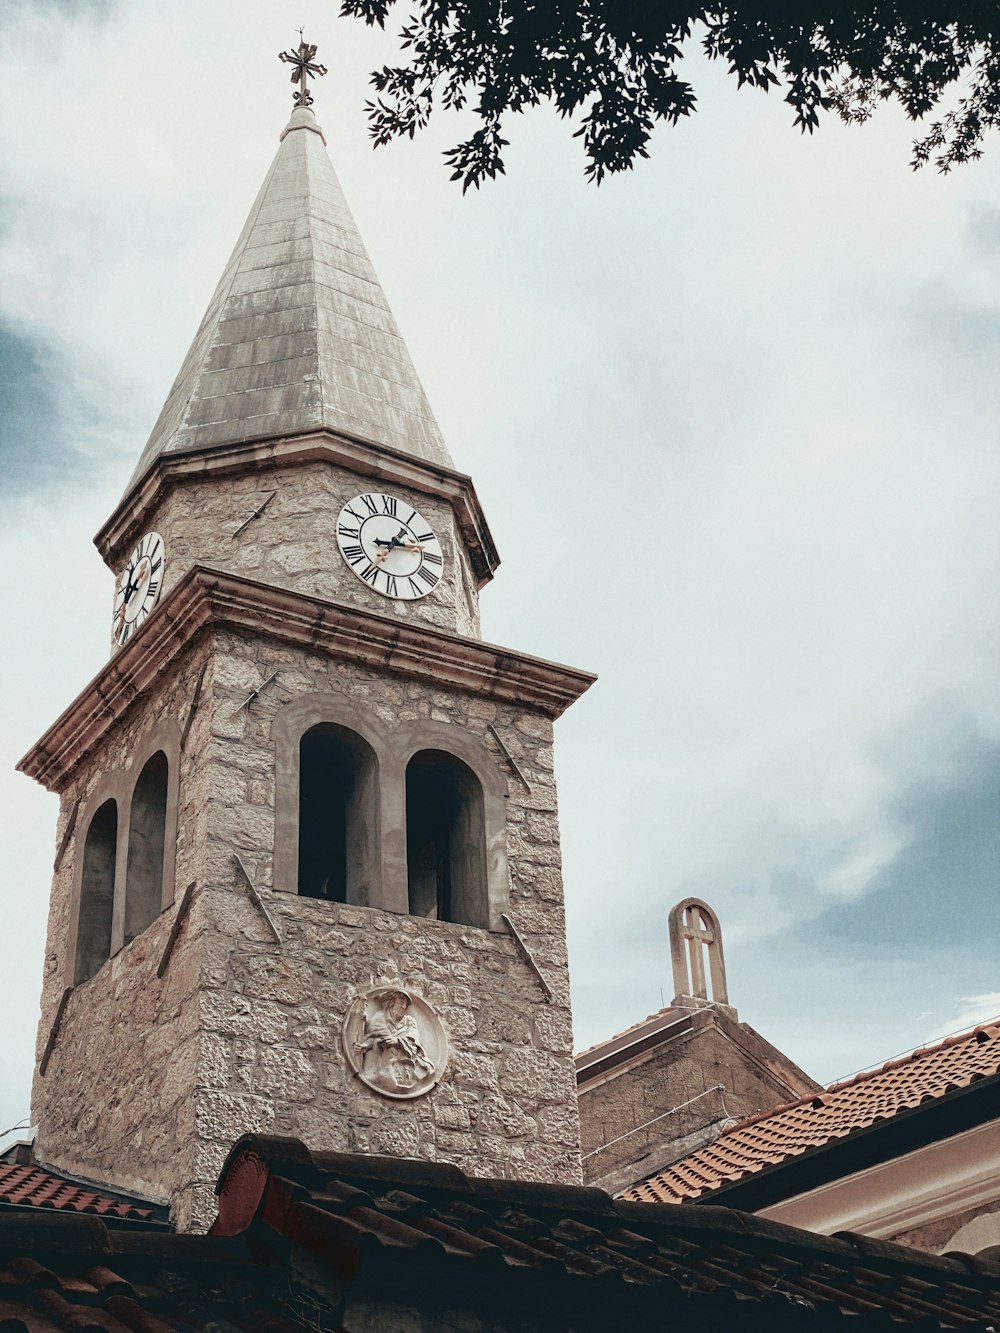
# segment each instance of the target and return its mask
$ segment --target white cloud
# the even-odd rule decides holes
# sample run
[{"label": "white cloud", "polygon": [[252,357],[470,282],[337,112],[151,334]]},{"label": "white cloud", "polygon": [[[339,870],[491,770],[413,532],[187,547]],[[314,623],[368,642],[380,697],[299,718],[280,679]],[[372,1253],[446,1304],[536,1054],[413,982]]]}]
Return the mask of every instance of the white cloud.
[{"label": "white cloud", "polygon": [[[998,733],[995,577],[1000,408],[994,373],[998,270],[989,222],[1000,183],[997,155],[944,179],[907,169],[910,127],[887,112],[861,132],[828,125],[809,141],[798,137],[781,102],[736,93],[716,68],[703,75],[702,109],[691,124],[656,134],[650,163],[594,192],[566,126],[544,110],[512,124],[507,179],[462,200],[439,156],[461,131],[446,118],[426,138],[372,156],[360,114],[367,70],[387,57],[377,35],[333,18],[327,0],[303,0],[299,12],[332,70],[316,97],[333,156],[459,467],[474,474],[505,563],[482,599],[486,637],[601,671],[601,681],[558,725],[558,769],[580,1044],[631,1023],[669,991],[666,910],[694,884],[721,911],[732,968],[753,988],[733,996],[746,1019],[769,1015],[793,1055],[847,1068],[906,1043],[917,1007],[940,1009],[962,991],[960,950],[943,955],[931,986],[902,969],[892,982],[910,990],[873,1017],[879,981],[824,974],[822,986],[776,1001],[769,941],[834,898],[862,900],[897,845],[892,802],[906,779],[936,761],[920,726],[904,763],[885,738],[909,734],[929,699],[953,698],[982,731]],[[54,823],[53,802],[8,768],[89,677],[105,650],[110,579],[88,544],[131,470],[269,161],[287,108],[287,76],[273,57],[295,34],[274,0],[177,1],[166,10],[120,5],[111,25],[24,8],[0,35],[0,312],[52,347],[98,414],[79,437],[94,461],[91,484],[73,493],[44,493],[4,519],[1,670],[6,693],[3,843],[15,957],[7,959],[10,1123],[24,1108]],[[613,945],[639,917],[660,923],[641,949]],[[24,50],[49,51],[44,103]]]},{"label": "white cloud", "polygon": [[930,1044],[979,1025],[1000,1019],[1000,990],[981,994],[958,996],[954,997],[952,1002],[955,1006],[949,1017],[936,1026],[925,1038],[925,1044]]}]

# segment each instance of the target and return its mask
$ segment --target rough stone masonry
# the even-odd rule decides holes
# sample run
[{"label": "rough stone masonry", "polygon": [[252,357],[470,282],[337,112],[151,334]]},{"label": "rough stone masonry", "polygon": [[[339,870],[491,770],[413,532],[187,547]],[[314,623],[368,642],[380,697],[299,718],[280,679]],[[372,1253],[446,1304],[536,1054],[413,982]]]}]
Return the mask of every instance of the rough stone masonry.
[{"label": "rough stone masonry", "polygon": [[[88,817],[122,775],[134,777],[155,742],[180,764],[174,904],[72,994],[50,1064],[33,1091],[39,1157],[90,1179],[171,1199],[179,1228],[201,1228],[214,1216],[212,1188],[225,1153],[238,1135],[253,1129],[299,1135],[312,1146],[449,1160],[474,1174],[569,1182],[579,1180],[579,1139],[550,720],[534,709],[465,694],[221,627],[198,640],[154,693],[146,692],[107,734],[63,792],[63,819],[79,796],[82,816],[53,888],[39,1053],[62,993],[79,882],[78,852]],[[394,726],[425,723],[461,729],[490,752],[506,791],[504,833],[511,915],[553,993],[550,1003],[510,934],[273,891],[275,829],[275,723],[286,706],[309,695],[333,696]],[[344,1059],[340,1026],[355,995],[387,981],[401,982],[430,1001],[447,1028],[451,1054],[440,1086],[410,1103],[392,1103],[362,1085]],[[164,736],[190,705],[200,659],[209,661],[199,708],[182,753]],[[194,883],[193,903],[162,981],[155,973],[184,886]],[[282,936],[277,945],[234,863],[238,853]],[[531,789],[509,768],[489,724],[501,735]],[[274,670],[278,676],[247,708],[237,704]]]}]

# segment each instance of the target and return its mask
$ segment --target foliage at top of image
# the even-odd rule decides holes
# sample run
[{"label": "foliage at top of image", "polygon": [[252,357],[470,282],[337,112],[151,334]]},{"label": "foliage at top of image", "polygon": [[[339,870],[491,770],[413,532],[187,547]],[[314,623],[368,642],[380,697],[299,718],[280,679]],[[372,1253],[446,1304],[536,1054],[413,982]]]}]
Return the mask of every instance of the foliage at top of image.
[{"label": "foliage at top of image", "polygon": [[[942,171],[981,156],[984,132],[1000,123],[1000,4],[995,0],[958,0],[949,6],[889,0],[866,4],[737,0],[725,7],[699,7],[663,0],[410,0],[414,7],[400,35],[410,64],[384,67],[371,76],[379,97],[366,105],[371,136],[378,146],[425,128],[435,104],[453,110],[472,109],[482,123],[473,135],[444,154],[454,180],[463,180],[463,190],[503,172],[503,116],[548,101],[565,117],[577,119],[591,181],[632,167],[637,156],[644,157],[657,120],[673,124],[696,109],[695,90],[677,71],[685,49],[698,42],[710,58],[724,61],[740,87],[781,90],[801,131],[815,131],[822,112],[832,112],[848,123],[864,123],[881,101],[897,101],[912,120],[925,120],[949,94],[951,103],[914,144],[913,167],[932,162]],[[384,27],[397,0],[342,0],[342,14]]]}]

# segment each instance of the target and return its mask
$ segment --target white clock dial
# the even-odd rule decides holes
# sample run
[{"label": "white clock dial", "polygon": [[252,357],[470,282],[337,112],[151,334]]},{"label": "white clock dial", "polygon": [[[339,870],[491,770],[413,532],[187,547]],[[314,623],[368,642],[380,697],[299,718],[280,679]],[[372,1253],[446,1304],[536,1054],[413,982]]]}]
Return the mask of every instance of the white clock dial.
[{"label": "white clock dial", "polygon": [[358,578],[382,595],[401,600],[413,600],[426,596],[439,582],[444,567],[441,547],[430,525],[409,502],[383,493],[366,493],[353,498],[342,510],[338,518],[337,539],[343,557]]},{"label": "white clock dial", "polygon": [[131,554],[116,586],[113,616],[113,637],[120,646],[124,645],[146,620],[158,600],[163,580],[165,551],[162,536],[152,531],[143,536]]}]

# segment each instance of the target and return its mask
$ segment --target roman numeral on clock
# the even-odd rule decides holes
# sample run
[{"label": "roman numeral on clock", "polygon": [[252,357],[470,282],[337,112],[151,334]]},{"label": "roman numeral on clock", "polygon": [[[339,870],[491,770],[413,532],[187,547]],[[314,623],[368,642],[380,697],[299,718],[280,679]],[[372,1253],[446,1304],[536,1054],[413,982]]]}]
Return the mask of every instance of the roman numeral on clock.
[{"label": "roman numeral on clock", "polygon": [[367,582],[374,586],[378,575],[381,571],[380,567],[370,563],[366,569],[361,572],[361,578]]},{"label": "roman numeral on clock", "polygon": [[438,566],[442,566],[443,562],[442,557],[432,552],[424,552],[423,558],[424,563],[429,563]]},{"label": "roman numeral on clock", "polygon": [[428,587],[434,587],[438,581],[438,575],[431,570],[426,569],[423,565],[416,571],[417,577],[421,578],[427,583]]},{"label": "roman numeral on clock", "polygon": [[338,535],[356,540],[360,540],[360,527],[354,528],[342,524],[338,526]]},{"label": "roman numeral on clock", "polygon": [[378,507],[373,496],[369,494],[363,494],[360,498],[369,511],[370,516],[378,513]]},{"label": "roman numeral on clock", "polygon": [[398,500],[394,497],[384,495],[381,497],[382,501],[383,512],[395,518],[397,516]]},{"label": "roman numeral on clock", "polygon": [[385,571],[386,583],[387,583],[386,592],[388,596],[395,597],[398,595],[397,590],[397,581],[394,576]]},{"label": "roman numeral on clock", "polygon": [[356,565],[362,560],[366,558],[363,548],[358,543],[342,547],[344,556],[352,565]]}]

